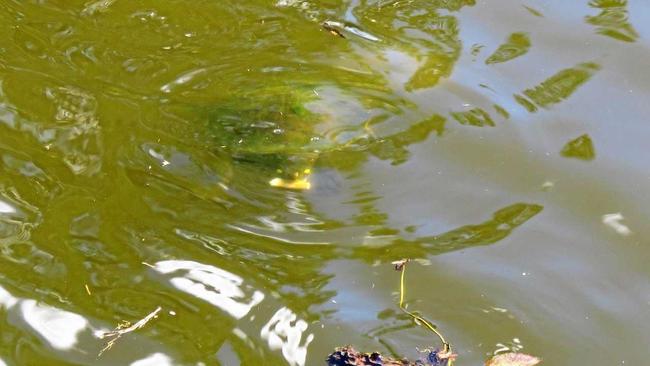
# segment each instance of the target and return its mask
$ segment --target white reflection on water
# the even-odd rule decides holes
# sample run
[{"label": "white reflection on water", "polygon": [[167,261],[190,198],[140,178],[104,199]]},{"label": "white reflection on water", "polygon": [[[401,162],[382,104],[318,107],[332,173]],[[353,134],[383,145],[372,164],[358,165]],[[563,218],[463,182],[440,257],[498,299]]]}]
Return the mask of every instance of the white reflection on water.
[{"label": "white reflection on water", "polygon": [[84,8],[81,12],[81,15],[86,16],[91,16],[97,13],[103,13],[107,11],[110,7],[117,0],[97,0],[95,1],[87,2]]},{"label": "white reflection on water", "polygon": [[261,215],[255,218],[259,224],[253,223],[243,223],[227,224],[228,227],[241,232],[259,237],[268,238],[290,244],[315,245],[323,245],[332,244],[328,241],[314,240],[319,238],[313,233],[326,233],[323,229],[323,221],[309,213],[309,208],[300,195],[293,192],[286,192],[285,201],[285,205],[288,213],[279,215]]},{"label": "white reflection on water", "polygon": [[3,309],[7,310],[13,307],[18,301],[18,299],[14,297],[2,287],[0,287],[0,308],[5,308]]},{"label": "white reflection on water", "polygon": [[[248,286],[244,286],[242,278],[234,274],[213,266],[187,260],[167,260],[155,263],[152,267],[158,273],[172,275],[168,280],[171,285],[184,292],[208,302],[237,319],[242,319],[257,305],[264,300],[265,296],[261,291],[255,290]],[[309,334],[301,346],[302,335],[308,328],[307,322],[297,318],[296,314],[287,308],[282,306],[262,328],[260,334],[272,350],[281,350],[283,356],[291,366],[305,366],[308,345],[313,341],[314,335]],[[240,328],[234,328],[233,333],[248,344],[248,337]],[[251,342],[250,347],[254,347]]]},{"label": "white reflection on water", "polygon": [[[0,243],[9,244],[28,240],[31,234],[31,230],[39,224],[41,220],[41,214],[39,209],[24,200],[15,188],[10,188],[0,187]],[[1,252],[6,253],[8,248],[3,247]]]},{"label": "white reflection on water", "polygon": [[625,225],[621,222],[624,218],[621,213],[614,213],[610,214],[603,215],[602,220],[603,224],[613,229],[614,231],[623,236],[627,236],[632,233],[628,226]]},{"label": "white reflection on water", "polygon": [[253,307],[260,303],[264,298],[264,294],[260,291],[256,290],[248,297],[242,289],[243,278],[213,266],[187,260],[169,260],[155,263],[154,270],[160,273],[165,274],[180,272],[177,276],[171,278],[169,282],[178,289],[189,294],[204,300],[226,312],[235,318],[240,319],[247,315]]},{"label": "white reflection on water", "polygon": [[17,307],[18,313],[40,338],[44,339],[51,347],[60,350],[70,350],[77,344],[79,333],[88,327],[88,321],[83,317],[77,314],[46,305],[38,304],[35,300],[29,299],[22,299],[14,297],[10,293],[0,286],[0,307],[8,311]]},{"label": "white reflection on water", "polygon": [[287,308],[283,307],[277,311],[269,321],[262,329],[260,334],[262,338],[267,340],[269,347],[274,350],[281,349],[284,357],[291,366],[303,366],[305,363],[308,345],[313,341],[314,335],[310,333],[305,340],[304,345],[300,345],[302,335],[307,329],[308,325],[303,319],[297,319],[297,315]]},{"label": "white reflection on water", "polygon": [[22,316],[29,325],[46,341],[55,349],[64,350],[72,349],[78,341],[78,336],[88,325],[88,321],[80,315],[45,305],[39,304],[34,300],[29,299],[21,301],[20,308]]},{"label": "white reflection on water", "polygon": [[173,364],[172,359],[166,355],[161,353],[155,353],[150,355],[143,359],[138,360],[130,364],[130,366],[172,366]]},{"label": "white reflection on water", "polygon": [[[284,230],[280,231],[277,227],[273,227],[270,231],[260,226],[250,225],[240,225],[242,226],[227,224],[228,227],[243,233],[248,234],[292,244],[315,245],[326,245],[331,243],[324,241],[313,241],[304,239],[306,236],[300,233],[292,232],[286,233],[283,237],[278,233],[286,231]],[[268,226],[269,222],[263,217],[260,221],[265,222]],[[293,239],[294,237],[298,239]],[[292,238],[288,237],[292,236]]]},{"label": "white reflection on water", "polygon": [[0,201],[0,213],[16,213],[16,211],[14,207],[3,201]]},{"label": "white reflection on water", "polygon": [[[21,330],[27,338],[34,336],[42,340],[43,345],[52,349],[58,358],[71,364],[80,365],[131,365],[144,366],[149,365],[164,366],[174,364],[171,358],[157,350],[162,348],[157,344],[137,335],[131,335],[128,341],[120,342],[121,352],[109,352],[97,359],[97,353],[104,341],[98,339],[103,330],[108,330],[105,326],[99,322],[81,315],[38,302],[34,299],[15,297],[0,285],[0,312],[16,330]],[[0,366],[5,365],[0,360]]]},{"label": "white reflection on water", "polygon": [[177,78],[162,86],[160,90],[165,93],[170,93],[181,86],[186,85],[190,83],[194,80],[208,74],[209,68],[197,68],[199,69],[192,70],[183,74],[178,76]]}]

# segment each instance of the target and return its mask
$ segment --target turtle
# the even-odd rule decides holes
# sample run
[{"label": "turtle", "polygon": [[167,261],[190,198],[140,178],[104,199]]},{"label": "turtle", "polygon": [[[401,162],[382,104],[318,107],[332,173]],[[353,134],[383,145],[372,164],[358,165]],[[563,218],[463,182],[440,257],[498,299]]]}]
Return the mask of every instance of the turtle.
[{"label": "turtle", "polygon": [[[324,152],[349,146],[352,142],[367,138],[368,130],[362,126],[359,132],[352,132],[354,137],[343,143],[327,134],[338,127],[333,113],[328,113],[327,105],[319,95],[317,88],[307,85],[281,85],[279,86],[268,86],[239,93],[235,96],[223,100],[208,111],[208,127],[212,140],[235,161],[252,164],[272,173],[268,184],[274,187],[301,190],[309,189],[311,185],[309,179],[315,160]],[[356,130],[355,126],[347,126],[348,130]]]},{"label": "turtle", "polygon": [[377,133],[372,127],[374,123],[383,120],[384,115],[372,115],[356,97],[340,92],[338,88],[317,87],[308,85],[281,85],[250,90],[225,99],[208,110],[208,129],[212,140],[235,161],[257,165],[261,171],[270,171],[269,184],[274,187],[299,190],[311,189],[310,177],[314,164],[322,155],[337,152],[365,151],[381,160],[391,160],[394,165],[404,163],[409,155],[407,147],[411,144],[423,141],[433,130],[440,136],[444,130],[445,118],[436,114],[388,133]]}]

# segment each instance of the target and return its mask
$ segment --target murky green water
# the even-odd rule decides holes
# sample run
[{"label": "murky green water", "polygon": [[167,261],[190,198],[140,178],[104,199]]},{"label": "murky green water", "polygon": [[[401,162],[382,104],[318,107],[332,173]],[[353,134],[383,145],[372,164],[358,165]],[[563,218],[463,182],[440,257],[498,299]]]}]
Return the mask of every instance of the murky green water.
[{"label": "murky green water", "polygon": [[[358,349],[418,358],[417,348],[438,345],[431,334],[413,324],[397,307],[398,275],[389,263],[404,256],[419,260],[409,267],[407,301],[442,330],[460,355],[456,365],[481,365],[491,354],[509,349],[541,356],[548,365],[645,365],[650,334],[650,252],[647,223],[650,212],[650,163],[648,146],[650,105],[650,9],[645,0],[498,0],[344,1],[254,0],[248,1],[0,0],[0,260],[0,365],[321,365],[334,347],[353,343]],[[161,306],[157,319],[122,337],[98,358],[107,340],[97,337],[123,320],[135,322]],[[270,187],[269,180],[280,176],[285,179],[311,168],[311,190],[299,191]]]}]

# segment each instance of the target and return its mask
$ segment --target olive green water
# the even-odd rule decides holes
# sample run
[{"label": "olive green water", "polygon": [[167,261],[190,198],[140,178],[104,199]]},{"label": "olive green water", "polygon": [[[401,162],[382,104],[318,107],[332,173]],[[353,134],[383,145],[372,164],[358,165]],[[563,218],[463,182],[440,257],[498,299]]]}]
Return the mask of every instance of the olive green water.
[{"label": "olive green water", "polygon": [[[334,347],[353,343],[358,349],[418,358],[417,348],[439,345],[434,337],[398,312],[398,276],[389,262],[405,257],[414,258],[407,275],[407,301],[440,328],[459,354],[457,365],[480,365],[495,352],[520,351],[542,357],[547,365],[646,365],[650,340],[650,252],[647,220],[650,213],[650,72],[650,9],[645,0],[509,0],[315,1],[281,0],[174,0],[22,1],[0,0],[0,243],[0,365],[320,365]],[[161,306],[157,319],[120,338],[111,349],[96,357],[107,341],[97,337],[123,320],[135,322]],[[268,186],[270,178],[311,166],[311,190],[291,191]],[[327,20],[341,24],[330,31],[320,25]]]}]

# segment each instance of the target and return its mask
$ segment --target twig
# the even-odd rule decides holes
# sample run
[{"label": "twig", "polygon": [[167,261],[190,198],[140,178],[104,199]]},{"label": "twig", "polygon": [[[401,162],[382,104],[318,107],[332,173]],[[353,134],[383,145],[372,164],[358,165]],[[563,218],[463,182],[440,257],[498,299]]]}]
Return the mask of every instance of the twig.
[{"label": "twig", "polygon": [[113,331],[106,332],[99,336],[100,339],[103,339],[113,337],[107,343],[105,347],[99,352],[98,357],[100,357],[106,351],[112,348],[116,341],[123,335],[137,330],[142,328],[150,321],[157,316],[157,315],[162,309],[159,305],[155,310],[139,321],[132,325],[124,327],[119,326]]}]

